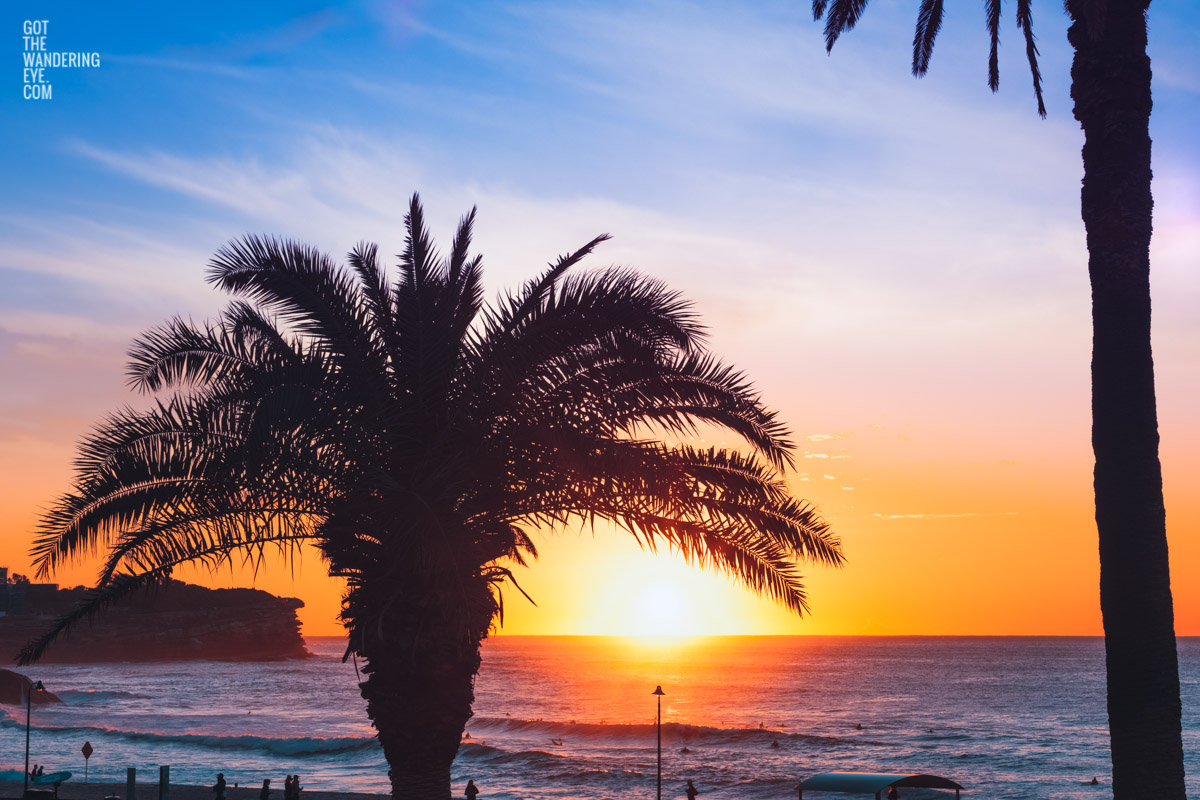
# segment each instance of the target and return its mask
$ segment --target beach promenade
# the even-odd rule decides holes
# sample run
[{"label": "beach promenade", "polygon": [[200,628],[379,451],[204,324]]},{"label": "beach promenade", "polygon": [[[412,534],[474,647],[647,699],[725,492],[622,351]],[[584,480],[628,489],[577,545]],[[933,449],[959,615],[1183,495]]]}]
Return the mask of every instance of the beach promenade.
[{"label": "beach promenade", "polygon": [[[126,800],[126,783],[83,783],[72,780],[60,785],[59,800],[100,800],[115,795]],[[169,791],[170,800],[215,800],[211,786],[196,786],[171,783]],[[301,794],[302,800],[377,800],[388,795],[345,792],[304,790]],[[258,800],[261,786],[227,787],[226,800]],[[23,786],[20,781],[0,782],[0,800],[21,798]],[[158,783],[137,783],[135,800],[158,800]],[[283,791],[272,789],[271,800],[282,800]],[[281,786],[284,775],[279,777]]]}]

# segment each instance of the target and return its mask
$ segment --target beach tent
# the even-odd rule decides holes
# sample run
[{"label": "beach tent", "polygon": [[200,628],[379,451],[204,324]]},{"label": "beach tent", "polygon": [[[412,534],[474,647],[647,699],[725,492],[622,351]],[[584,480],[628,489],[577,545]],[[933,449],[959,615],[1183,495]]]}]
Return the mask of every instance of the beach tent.
[{"label": "beach tent", "polygon": [[914,774],[910,775],[896,774],[844,772],[830,772],[816,775],[805,780],[798,785],[799,800],[803,800],[803,790],[867,794],[875,794],[876,800],[880,800],[884,792],[894,787],[930,788],[954,790],[957,800],[964,787],[953,781],[942,777],[926,774]]}]

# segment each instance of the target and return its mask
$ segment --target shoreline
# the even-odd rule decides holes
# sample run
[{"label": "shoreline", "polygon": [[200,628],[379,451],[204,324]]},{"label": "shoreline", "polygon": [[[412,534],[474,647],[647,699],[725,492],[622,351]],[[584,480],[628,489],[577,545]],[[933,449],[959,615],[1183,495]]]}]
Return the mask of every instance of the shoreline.
[{"label": "shoreline", "polygon": [[[73,779],[61,784],[58,795],[59,800],[101,800],[113,794],[124,800],[131,800],[125,797],[126,783],[81,782]],[[301,800],[378,800],[391,797],[386,794],[309,790],[301,791]],[[169,800],[215,800],[211,785],[198,786],[171,782],[169,789]],[[226,791],[226,800],[258,800],[260,785],[234,788],[231,784]],[[135,800],[158,800],[158,782],[137,782]],[[0,798],[22,798],[23,783],[17,781],[0,782]],[[270,800],[283,800],[282,777],[279,789],[272,787]]]}]

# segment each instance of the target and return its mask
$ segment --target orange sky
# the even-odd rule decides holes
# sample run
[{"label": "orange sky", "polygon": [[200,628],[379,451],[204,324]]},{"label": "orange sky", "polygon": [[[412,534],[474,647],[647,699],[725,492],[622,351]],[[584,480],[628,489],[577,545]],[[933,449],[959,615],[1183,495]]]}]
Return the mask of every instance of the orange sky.
[{"label": "orange sky", "polygon": [[[849,561],[845,569],[806,568],[813,615],[802,621],[724,578],[689,568],[668,554],[644,554],[627,534],[606,528],[542,537],[540,560],[517,577],[538,603],[536,609],[511,589],[506,595],[507,634],[1053,634],[1101,634],[1097,596],[1098,565],[1092,520],[1085,426],[1056,432],[1054,447],[1023,455],[1020,441],[980,461],[970,459],[971,432],[913,424],[878,423],[805,434],[799,470],[791,477],[797,495],[817,501],[843,538]],[[71,450],[63,448],[13,453],[4,459],[1,563],[24,571],[29,530],[37,506],[61,487]],[[1200,519],[1200,503],[1188,489],[1198,474],[1196,459],[1168,445],[1165,457],[1178,634],[1200,636],[1200,590],[1183,576],[1200,555],[1195,537],[1185,535]],[[338,587],[323,575],[321,561],[311,553],[297,566],[295,578],[274,564],[254,579],[240,571],[183,576],[211,586],[251,585],[306,600],[300,616],[308,635],[337,634]],[[58,576],[63,585],[88,581],[91,569],[78,568]]]}]

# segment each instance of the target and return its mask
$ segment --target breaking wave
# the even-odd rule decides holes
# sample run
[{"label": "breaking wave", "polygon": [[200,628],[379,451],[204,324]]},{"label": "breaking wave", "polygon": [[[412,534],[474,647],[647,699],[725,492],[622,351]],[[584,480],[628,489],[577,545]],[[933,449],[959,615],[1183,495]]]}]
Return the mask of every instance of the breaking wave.
[{"label": "breaking wave", "polygon": [[[533,736],[544,736],[550,739],[591,739],[612,741],[627,740],[643,743],[653,740],[656,732],[656,724],[612,723],[584,723],[508,718],[483,717],[473,719],[468,726],[473,736],[511,734]],[[662,725],[663,743],[675,745],[697,744],[720,746],[759,745],[768,746],[773,742],[822,746],[837,746],[862,742],[858,739],[791,733],[767,728],[723,728],[670,722]]]},{"label": "breaking wave", "polygon": [[[361,751],[379,747],[378,741],[372,737],[333,737],[329,738],[311,737],[280,738],[245,735],[168,734],[152,732],[128,731],[95,726],[56,726],[34,725],[33,729],[45,734],[108,738],[115,738],[127,741],[168,745],[184,745],[214,750],[253,751],[279,756],[332,755]],[[24,722],[6,717],[0,719],[0,728],[19,729],[24,730]]]}]

